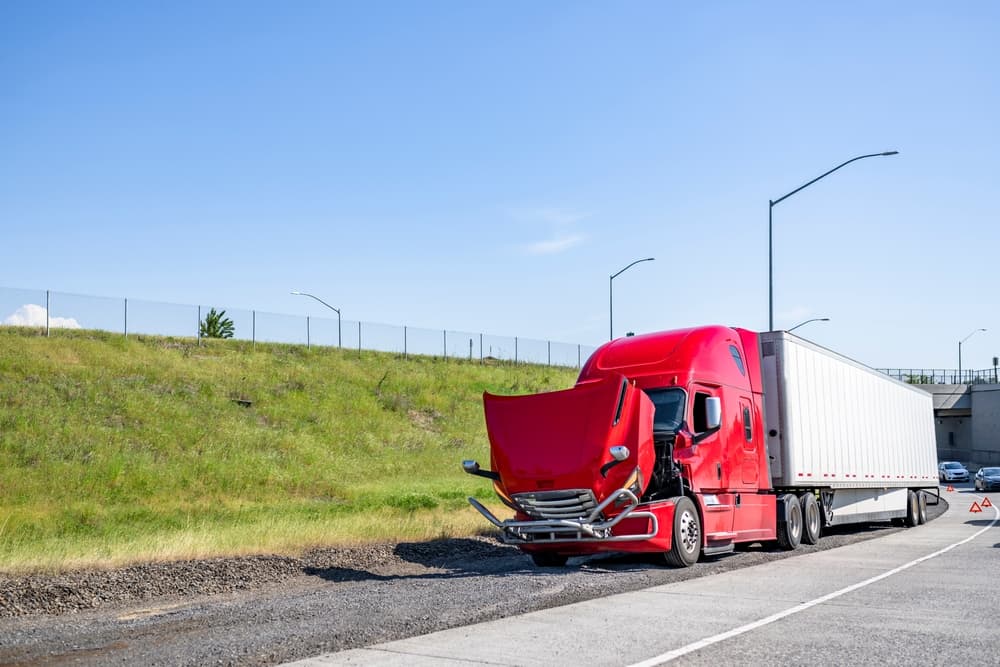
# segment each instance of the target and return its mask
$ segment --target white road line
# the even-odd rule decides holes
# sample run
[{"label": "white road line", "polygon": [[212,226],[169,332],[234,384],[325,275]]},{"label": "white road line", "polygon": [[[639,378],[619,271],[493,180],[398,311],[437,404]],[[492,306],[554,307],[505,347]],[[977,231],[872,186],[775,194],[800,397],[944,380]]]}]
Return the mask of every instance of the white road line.
[{"label": "white road line", "polygon": [[1000,519],[1000,507],[993,506],[995,517],[990,524],[969,537],[932,553],[916,559],[876,576],[815,599],[725,632],[697,641],[630,666],[631,667],[652,667],[666,663],[695,651],[756,629],[859,589],[894,575],[918,564],[941,555],[976,538],[994,526]]}]

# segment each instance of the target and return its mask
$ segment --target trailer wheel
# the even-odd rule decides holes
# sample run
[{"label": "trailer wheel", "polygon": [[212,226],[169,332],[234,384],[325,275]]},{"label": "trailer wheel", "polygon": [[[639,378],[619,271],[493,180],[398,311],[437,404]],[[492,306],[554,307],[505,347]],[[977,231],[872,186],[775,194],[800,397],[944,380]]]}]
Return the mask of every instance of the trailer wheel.
[{"label": "trailer wheel", "polygon": [[671,548],[665,555],[666,564],[676,567],[688,567],[696,563],[700,557],[702,536],[699,517],[693,502],[687,497],[677,497],[675,501],[675,506],[671,544]]},{"label": "trailer wheel", "polygon": [[803,493],[799,498],[799,502],[803,521],[802,542],[811,545],[816,544],[819,540],[821,531],[820,510],[814,494],[811,492]]},{"label": "trailer wheel", "polygon": [[926,494],[922,491],[917,491],[918,501],[918,523],[922,525],[927,521],[927,502]]},{"label": "trailer wheel", "polygon": [[914,527],[919,525],[919,501],[916,493],[912,490],[908,490],[907,495],[907,512],[905,520],[905,525],[908,527]]},{"label": "trailer wheel", "polygon": [[538,567],[564,567],[568,559],[568,556],[550,552],[538,552],[530,554],[533,563]]},{"label": "trailer wheel", "polygon": [[777,540],[780,547],[785,550],[794,550],[801,544],[803,529],[802,510],[798,498],[793,494],[784,494],[778,498],[784,505],[784,520],[777,520]]}]

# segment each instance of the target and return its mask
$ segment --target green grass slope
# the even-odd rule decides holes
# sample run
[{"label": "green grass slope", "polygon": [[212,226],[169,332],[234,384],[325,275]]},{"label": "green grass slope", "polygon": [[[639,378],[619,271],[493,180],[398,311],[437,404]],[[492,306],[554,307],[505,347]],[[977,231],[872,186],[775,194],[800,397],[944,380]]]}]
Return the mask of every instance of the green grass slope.
[{"label": "green grass slope", "polygon": [[488,524],[465,503],[469,494],[495,505],[490,483],[461,472],[462,458],[489,459],[481,405],[481,392],[524,393],[568,387],[576,376],[572,369],[519,365],[495,365],[344,350],[225,341],[174,339],[60,331],[48,339],[29,329],[0,328],[0,570],[18,571],[258,552],[290,552],[311,546],[472,534]]}]

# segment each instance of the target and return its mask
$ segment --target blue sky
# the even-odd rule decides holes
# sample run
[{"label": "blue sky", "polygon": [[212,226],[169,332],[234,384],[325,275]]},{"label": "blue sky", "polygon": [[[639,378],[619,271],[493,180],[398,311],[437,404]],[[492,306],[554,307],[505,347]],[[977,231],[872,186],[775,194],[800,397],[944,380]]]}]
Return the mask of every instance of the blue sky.
[{"label": "blue sky", "polygon": [[1000,8],[993,2],[700,3],[470,2],[114,3],[38,2],[0,5],[0,228],[4,233],[0,285],[320,316],[330,312],[289,290],[317,293],[350,319],[598,344],[608,337],[608,276],[637,258],[655,256],[615,279],[615,335],[711,323],[767,328],[767,203],[855,155],[893,149],[901,155],[856,162],[775,207],[775,325],[784,329],[810,317],[831,317],[797,332],[873,366],[954,368],[958,341],[978,327],[988,328],[963,346],[963,366],[985,368],[1000,351],[996,252],[1000,242],[996,188],[1000,150]]}]

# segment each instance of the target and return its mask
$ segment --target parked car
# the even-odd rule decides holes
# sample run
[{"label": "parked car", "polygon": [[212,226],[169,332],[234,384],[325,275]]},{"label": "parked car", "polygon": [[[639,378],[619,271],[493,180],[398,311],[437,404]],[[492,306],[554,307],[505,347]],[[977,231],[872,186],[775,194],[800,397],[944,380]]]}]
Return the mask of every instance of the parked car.
[{"label": "parked car", "polygon": [[943,482],[962,481],[969,481],[969,472],[961,463],[953,461],[945,461],[939,463],[939,481]]},{"label": "parked car", "polygon": [[975,476],[974,485],[975,489],[979,490],[988,491],[996,489],[1000,489],[1000,467],[985,467],[979,469]]}]

